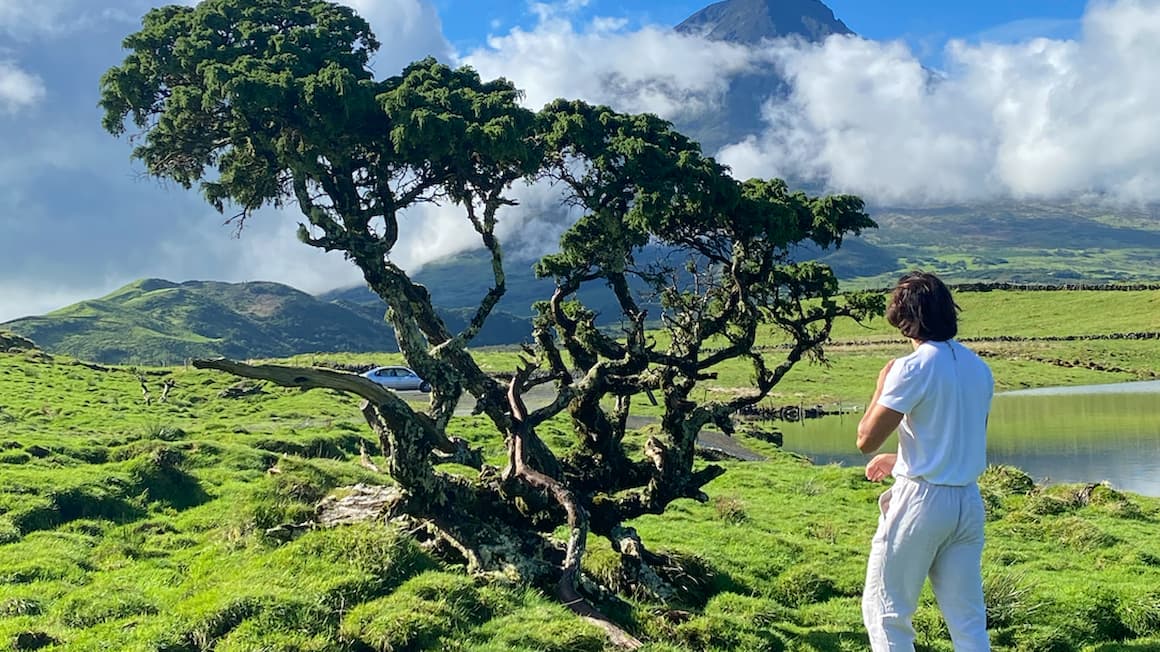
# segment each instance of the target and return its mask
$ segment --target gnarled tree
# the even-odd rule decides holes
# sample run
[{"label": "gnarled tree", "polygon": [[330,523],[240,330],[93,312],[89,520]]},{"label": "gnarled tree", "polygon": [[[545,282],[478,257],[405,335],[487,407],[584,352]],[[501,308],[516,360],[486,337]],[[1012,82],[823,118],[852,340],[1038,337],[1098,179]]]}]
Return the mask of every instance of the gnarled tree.
[{"label": "gnarled tree", "polygon": [[[580,564],[589,532],[608,538],[644,584],[663,596],[665,582],[651,570],[657,560],[625,522],[644,514],[660,514],[677,499],[705,500],[704,486],[723,472],[719,466],[694,466],[694,444],[702,427],[713,424],[731,433],[733,413],[766,397],[787,371],[806,355],[820,355],[836,318],[864,318],[882,309],[879,296],[839,295],[836,279],[824,264],[794,262],[790,254],[803,243],[837,247],[844,236],[874,226],[855,196],[809,197],[776,180],[740,182],[662,119],[561,100],[536,113],[520,106],[520,92],[507,80],[482,81],[475,72],[424,60],[385,80],[376,79],[367,64],[378,45],[367,24],[347,7],[317,0],[205,0],[195,7],[171,6],[148,12],[141,30],[124,40],[129,56],[101,79],[105,129],[119,136],[134,127],[135,155],[151,174],[201,189],[207,201],[241,225],[259,207],[296,205],[303,216],[299,236],[306,245],[342,253],[360,269],[369,287],[385,301],[403,356],[433,386],[429,405],[421,410],[360,376],[320,370],[199,360],[198,365],[291,386],[332,388],[364,397],[367,423],[378,434],[398,496],[391,511],[425,523],[476,571],[514,570],[531,582],[555,586],[558,597],[582,615],[597,616],[578,591]],[[580,216],[536,272],[556,279],[556,291],[540,304],[525,363],[506,384],[483,372],[468,347],[505,291],[504,258],[495,228],[521,179],[554,184]],[[429,292],[391,261],[405,211],[430,202],[457,206],[492,258],[493,282],[466,329],[453,333],[436,313]],[[454,409],[467,396],[507,442],[506,467],[492,468],[454,432]],[[741,358],[752,363],[754,387],[726,400],[698,403],[692,394],[722,363]],[[633,402],[645,393],[663,397],[661,427],[636,458],[623,446]],[[590,284],[606,285],[623,313],[621,333],[602,330],[576,293]],[[569,416],[577,441],[568,451],[551,450],[537,435],[538,425]],[[790,344],[771,361],[753,345],[761,328],[781,329]],[[529,387],[553,382],[554,399],[533,409],[523,399]],[[472,466],[473,478],[439,470],[447,461]],[[663,348],[650,336],[649,325],[668,330]],[[552,535],[566,524],[566,542]]]}]

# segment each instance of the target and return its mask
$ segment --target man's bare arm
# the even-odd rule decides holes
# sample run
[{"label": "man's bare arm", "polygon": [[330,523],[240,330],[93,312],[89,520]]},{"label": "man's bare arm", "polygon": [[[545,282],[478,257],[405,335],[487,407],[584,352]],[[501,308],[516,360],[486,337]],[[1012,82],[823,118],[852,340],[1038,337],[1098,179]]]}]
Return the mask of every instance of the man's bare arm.
[{"label": "man's bare arm", "polygon": [[881,395],[886,377],[893,365],[895,360],[890,360],[883,368],[878,376],[876,389],[866,410],[859,424],[856,444],[859,450],[864,453],[872,453],[877,451],[901,422],[903,414],[892,409],[879,405],[878,400]]}]

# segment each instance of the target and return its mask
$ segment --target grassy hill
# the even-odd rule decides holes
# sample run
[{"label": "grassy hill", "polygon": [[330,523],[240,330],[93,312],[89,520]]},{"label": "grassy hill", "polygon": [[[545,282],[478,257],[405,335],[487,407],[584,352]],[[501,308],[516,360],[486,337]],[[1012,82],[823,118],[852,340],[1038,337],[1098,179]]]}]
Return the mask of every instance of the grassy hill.
[{"label": "grassy hill", "polygon": [[[1081,203],[1032,203],[996,202],[987,204],[960,205],[913,209],[870,207],[869,212],[880,226],[845,242],[836,252],[803,248],[797,253],[800,259],[816,258],[830,265],[847,288],[890,287],[901,273],[917,268],[935,272],[951,283],[998,282],[1036,284],[1160,282],[1160,221],[1146,208]],[[488,290],[491,277],[490,258],[481,250],[460,254],[424,267],[414,278],[431,289],[436,305],[449,310],[473,307]],[[532,303],[551,297],[553,282],[533,277],[530,261],[509,261],[507,272],[508,289],[499,310],[520,317],[530,316]],[[619,314],[613,295],[601,286],[582,291],[583,300],[611,321]],[[362,286],[326,293],[320,298],[380,306],[378,298]],[[664,257],[664,249],[651,247],[641,253],[638,263]]]},{"label": "grassy hill", "polygon": [[152,364],[174,363],[193,357],[237,357],[284,356],[307,351],[386,350],[394,346],[393,332],[381,319],[339,304],[320,301],[308,294],[280,284],[260,282],[235,284],[197,281],[178,283],[148,278],[128,285],[98,299],[78,303],[39,317],[20,319],[3,324],[6,329],[31,339],[46,350],[98,362]]},{"label": "grassy hill", "polygon": [[[427,265],[414,274],[414,280],[430,288],[435,306],[446,311],[463,311],[475,308],[490,289],[493,278],[490,255],[482,249],[462,253]],[[901,268],[901,263],[893,253],[856,237],[850,240],[839,250],[822,251],[815,247],[802,247],[796,252],[799,259],[819,259],[832,266],[840,278],[854,278],[891,273]],[[506,293],[498,305],[498,313],[493,318],[505,319],[532,317],[534,302],[549,300],[555,288],[555,280],[536,278],[532,270],[534,261],[527,259],[508,259],[506,263]],[[614,293],[604,285],[590,283],[577,293],[580,299],[602,317],[597,322],[606,325],[614,323],[622,317]],[[340,301],[358,305],[382,307],[381,299],[363,285],[322,293],[319,298],[326,301]],[[646,266],[660,262],[673,254],[671,250],[658,246],[648,246],[636,255],[637,265]],[[633,277],[629,283],[637,291],[640,304],[659,315],[659,307],[651,303],[643,284]],[[499,343],[514,343],[510,339]]]},{"label": "grassy hill", "polygon": [[[534,588],[474,579],[426,552],[404,532],[382,523],[313,531],[289,543],[266,535],[267,527],[309,518],[318,499],[353,483],[384,484],[389,479],[358,464],[362,446],[375,453],[377,440],[362,422],[356,400],[329,392],[269,388],[241,399],[222,398],[233,377],[181,367],[101,370],[17,346],[0,363],[0,649],[362,652],[366,650],[597,651],[606,649],[603,636]],[[865,482],[856,468],[814,466],[741,433],[741,443],[769,457],[762,463],[725,462],[729,473],[708,486],[710,503],[678,502],[665,517],[645,517],[633,524],[650,544],[685,558],[690,581],[677,601],[663,605],[644,597],[599,603],[656,652],[723,650],[859,651],[868,649],[860,620],[859,595],[880,486]],[[998,468],[984,479],[988,517],[984,575],[995,650],[1145,652],[1160,649],[1160,500],[1067,484],[1035,489],[1016,471]],[[961,297],[972,332],[995,333],[1015,329],[1027,342],[988,342],[999,386],[1105,382],[1133,376],[1125,371],[1061,368],[1053,360],[1113,361],[1149,374],[1160,368],[1160,349],[1153,340],[1059,341],[1046,336],[1156,330],[1158,291],[1141,293],[1099,292],[982,293]],[[875,323],[870,331],[843,330],[829,366],[797,366],[779,390],[818,394],[844,387],[861,397],[884,357],[902,345]],[[932,596],[925,594],[916,621],[920,651],[951,651]],[[476,415],[454,418],[451,430],[483,447],[490,461],[503,464],[503,444]],[[607,544],[593,538],[585,567],[590,581],[614,586],[617,575]],[[516,352],[488,351],[479,356],[485,369],[511,370]],[[300,356],[299,361],[392,361],[393,355]],[[143,402],[138,376],[153,388],[173,382],[167,401]],[[747,382],[739,370],[718,379],[718,391],[740,389]],[[1107,319],[1075,319],[1075,313],[1108,315]],[[565,419],[545,427],[570,431]]]},{"label": "grassy hill", "polygon": [[[413,275],[414,280],[430,289],[434,304],[441,310],[461,313],[474,310],[493,284],[490,254],[481,249],[455,255],[426,265]],[[505,261],[506,292],[492,318],[505,319],[526,319],[533,315],[532,305],[536,302],[550,299],[555,288],[554,279],[537,279],[532,270],[534,261],[526,259],[509,259]],[[613,292],[602,286],[588,286],[579,293],[584,302],[599,313],[613,318],[621,314]],[[379,297],[363,285],[335,290],[321,295],[319,299],[343,301],[355,304],[380,308],[384,305]],[[520,332],[530,332],[530,322]],[[514,343],[520,341],[509,339],[500,343]],[[643,255],[647,257],[655,252],[651,249]]]},{"label": "grassy hill", "polygon": [[920,268],[937,273],[949,282],[1002,281],[1022,283],[1095,283],[1160,280],[1160,220],[1152,208],[1087,202],[1017,202],[1010,201],[911,209],[877,207],[869,210],[880,228],[866,232],[863,239],[897,260],[897,267],[885,274],[865,267],[843,277],[862,287],[886,287],[905,269]]},{"label": "grassy hill", "polygon": [[[46,350],[100,362],[150,364],[174,363],[193,357],[280,357],[322,351],[382,351],[395,349],[394,333],[383,321],[384,303],[364,286],[336,290],[317,297],[274,283],[171,282],[153,279],[136,282],[98,299],[82,302],[39,317],[16,320],[0,326],[34,340]],[[937,207],[922,209],[870,209],[880,228],[851,239],[838,251],[799,250],[798,258],[817,258],[832,266],[847,289],[889,287],[901,272],[916,268],[933,271],[952,283],[1001,281],[1019,283],[1107,283],[1160,281],[1160,222],[1147,208],[1103,207],[1089,203],[1046,204],[999,202],[985,205]],[[463,328],[490,287],[490,261],[483,251],[472,251],[424,266],[414,277],[430,289],[436,306],[453,332]],[[531,259],[512,259],[507,262],[507,292],[474,343],[480,346],[514,344],[529,338],[532,303],[550,298],[554,281],[534,278]],[[597,313],[600,325],[616,325],[621,314],[609,288],[594,283],[579,294]],[[662,247],[648,247],[638,255],[638,263],[647,264],[668,255]],[[642,292],[640,302],[655,317],[659,311]]]},{"label": "grassy hill", "polygon": [[[181,362],[189,358],[226,357],[236,358],[281,357],[308,352],[397,350],[393,329],[384,321],[385,306],[381,303],[353,303],[338,297],[323,300],[282,284],[265,282],[231,283],[196,281],[178,283],[157,279],[137,281],[98,299],[81,302],[41,316],[18,319],[2,325],[11,332],[32,339],[44,350],[102,363],[163,364]],[[497,312],[475,341],[481,345],[517,342],[531,332],[529,321]],[[462,329],[472,316],[468,311],[449,309],[441,312],[452,330]]]}]

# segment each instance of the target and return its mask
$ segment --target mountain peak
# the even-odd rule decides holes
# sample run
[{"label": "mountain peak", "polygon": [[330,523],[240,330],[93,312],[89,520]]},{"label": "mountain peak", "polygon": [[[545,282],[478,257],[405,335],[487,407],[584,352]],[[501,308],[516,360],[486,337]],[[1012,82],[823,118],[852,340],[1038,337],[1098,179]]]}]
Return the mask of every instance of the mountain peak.
[{"label": "mountain peak", "polygon": [[758,43],[762,40],[790,36],[798,36],[813,42],[820,41],[833,34],[853,34],[852,30],[834,16],[833,11],[820,0],[725,0],[713,4],[696,13],[676,27],[678,32],[704,35],[711,39],[749,44]]}]

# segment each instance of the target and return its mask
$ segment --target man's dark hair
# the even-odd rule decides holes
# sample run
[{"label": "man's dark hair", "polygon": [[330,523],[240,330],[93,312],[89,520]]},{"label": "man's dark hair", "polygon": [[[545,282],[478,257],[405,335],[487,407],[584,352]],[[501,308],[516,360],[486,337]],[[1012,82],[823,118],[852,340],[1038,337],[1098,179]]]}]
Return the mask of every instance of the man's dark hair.
[{"label": "man's dark hair", "polygon": [[954,338],[957,333],[957,312],[961,309],[954,301],[949,289],[938,277],[930,273],[915,271],[902,276],[892,293],[886,312],[886,319],[893,326],[899,329],[904,336],[921,341],[944,341]]}]

